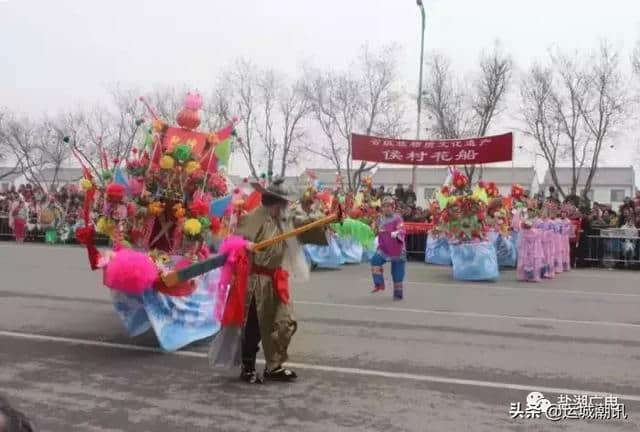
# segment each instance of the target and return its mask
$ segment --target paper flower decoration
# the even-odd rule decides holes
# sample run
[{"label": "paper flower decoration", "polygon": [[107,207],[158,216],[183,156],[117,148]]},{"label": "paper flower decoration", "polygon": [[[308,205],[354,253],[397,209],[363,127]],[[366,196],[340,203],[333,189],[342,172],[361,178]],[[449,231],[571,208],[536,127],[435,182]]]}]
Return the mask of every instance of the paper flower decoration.
[{"label": "paper flower decoration", "polygon": [[219,219],[215,217],[212,217],[208,220],[210,220],[210,228],[211,232],[215,234],[219,232],[221,228],[221,224],[220,219]]},{"label": "paper flower decoration", "polygon": [[165,156],[162,156],[159,162],[160,167],[165,170],[169,170],[173,169],[175,161],[172,157],[168,155],[163,155]]},{"label": "paper flower decoration", "polygon": [[176,219],[180,219],[184,218],[186,214],[186,210],[185,209],[181,203],[178,203],[173,206],[173,214]]},{"label": "paper flower decoration", "polygon": [[87,191],[93,187],[93,183],[88,179],[86,178],[82,178],[84,179],[80,180],[80,187],[83,189],[81,190]]},{"label": "paper flower decoration", "polygon": [[174,155],[175,159],[182,163],[183,163],[190,159],[192,153],[191,148],[189,145],[185,144],[180,144],[178,145],[177,145],[173,152],[173,157]]},{"label": "paper flower decoration", "polygon": [[524,196],[524,190],[522,186],[518,184],[513,184],[511,188],[511,195],[514,199],[519,200]]},{"label": "paper flower decoration", "polygon": [[135,202],[132,201],[127,204],[127,213],[128,217],[135,217],[136,213],[137,215],[138,207]]},{"label": "paper flower decoration", "polygon": [[185,166],[185,172],[189,175],[190,175],[197,171],[201,168],[199,162],[195,161],[189,161]]},{"label": "paper flower decoration", "polygon": [[194,218],[190,218],[185,221],[183,227],[183,231],[189,236],[193,237],[198,236],[201,232],[202,228],[202,224],[199,220]]},{"label": "paper flower decoration", "polygon": [[115,229],[115,222],[103,216],[98,219],[96,226],[96,231],[109,237],[111,237]]},{"label": "paper flower decoration", "polygon": [[168,126],[165,122],[159,119],[157,119],[153,121],[153,128],[156,132],[163,133],[167,130]]},{"label": "paper flower decoration", "polygon": [[466,188],[469,182],[467,176],[458,171],[456,171],[453,176],[453,185],[456,189],[460,190]]},{"label": "paper flower decoration", "polygon": [[206,216],[209,211],[209,205],[201,198],[197,198],[190,204],[189,209],[192,215],[197,217],[202,216]]},{"label": "paper flower decoration", "polygon": [[118,203],[122,201],[125,193],[125,189],[123,185],[115,183],[112,183],[107,186],[106,191],[107,201],[114,203]]},{"label": "paper flower decoration", "polygon": [[153,201],[155,202],[151,202],[148,206],[148,210],[151,215],[156,216],[157,216],[164,212],[164,203],[163,203],[159,201]]},{"label": "paper flower decoration", "polygon": [[203,216],[199,218],[198,219],[203,229],[205,229],[205,230],[209,228],[211,223],[208,217]]},{"label": "paper flower decoration", "polygon": [[500,195],[499,189],[498,188],[494,182],[489,182],[485,189],[486,189],[487,195],[490,197],[496,197]]}]

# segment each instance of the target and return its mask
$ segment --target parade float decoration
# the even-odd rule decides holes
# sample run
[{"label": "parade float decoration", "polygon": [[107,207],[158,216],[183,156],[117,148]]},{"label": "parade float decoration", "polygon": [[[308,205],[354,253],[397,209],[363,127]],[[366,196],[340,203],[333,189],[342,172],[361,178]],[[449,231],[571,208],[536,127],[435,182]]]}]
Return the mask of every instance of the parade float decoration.
[{"label": "parade float decoration", "polygon": [[[103,283],[111,290],[115,309],[121,317],[130,335],[135,336],[153,328],[161,347],[170,351],[214,334],[220,326],[211,312],[215,307],[215,298],[211,294],[218,283],[220,270],[215,269],[171,286],[164,283],[163,277],[177,270],[186,268],[209,257],[211,240],[233,220],[232,188],[222,169],[227,166],[235,137],[233,121],[217,132],[209,133],[196,130],[200,123],[201,95],[190,92],[185,98],[183,107],[177,115],[177,125],[171,126],[153,113],[153,122],[140,146],[134,146],[123,160],[109,160],[106,150],[100,149],[99,173],[88,168],[93,163],[72,147],[85,173],[80,185],[85,192],[83,211],[84,225],[76,230],[76,239],[87,247],[91,269],[104,271]],[[113,248],[109,251],[100,253],[95,245],[96,235],[107,237]],[[94,208],[98,214],[95,224],[90,215]]]},{"label": "parade float decoration", "polygon": [[498,262],[499,268],[515,268],[517,264],[517,238],[513,234],[511,230],[511,211],[513,204],[511,197],[502,197],[496,185],[492,182],[486,183],[481,181],[478,186],[485,189],[489,198],[487,209],[487,217],[486,221],[489,228],[488,238],[495,246]]},{"label": "parade float decoration", "polygon": [[485,188],[479,186],[471,190],[468,177],[455,169],[452,174],[451,187],[445,185],[437,194],[437,199],[441,210],[438,216],[439,229],[447,238],[450,246],[454,280],[495,280],[498,276],[498,266],[496,252],[492,243],[488,241],[487,208],[489,197]]},{"label": "parade float decoration", "polygon": [[425,250],[425,263],[430,264],[448,266],[452,266],[451,256],[451,252],[449,244],[449,240],[445,234],[440,229],[440,217],[441,211],[440,202],[446,205],[446,199],[442,199],[450,194],[449,185],[444,185],[437,194],[438,199],[433,201],[430,205],[430,213],[432,217],[433,227],[428,233]]},{"label": "parade float decoration", "polygon": [[[326,189],[315,177],[313,173],[308,172],[309,182],[301,199],[296,205],[296,211],[302,219],[310,217],[316,218],[320,215],[330,214],[338,204],[337,192]],[[303,246],[304,255],[311,268],[326,269],[336,269],[347,262],[349,254],[344,254],[340,246],[339,241],[334,231],[330,229],[326,232],[327,240],[327,245],[322,245],[310,243]]]}]

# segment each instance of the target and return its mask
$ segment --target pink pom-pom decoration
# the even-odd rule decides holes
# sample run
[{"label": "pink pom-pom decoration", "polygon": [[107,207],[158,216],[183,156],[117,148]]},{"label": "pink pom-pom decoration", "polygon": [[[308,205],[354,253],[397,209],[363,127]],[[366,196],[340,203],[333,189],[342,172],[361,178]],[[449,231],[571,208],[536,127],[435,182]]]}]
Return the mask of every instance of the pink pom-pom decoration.
[{"label": "pink pom-pom decoration", "polygon": [[226,237],[220,246],[218,253],[221,254],[231,254],[239,249],[245,248],[247,244],[246,240],[239,236],[231,235]]},{"label": "pink pom-pom decoration", "polygon": [[158,272],[156,267],[150,257],[143,253],[134,251],[130,249],[122,249],[115,253],[105,270],[104,281],[105,285],[111,289],[132,295],[140,295],[153,287],[153,283],[158,277]]},{"label": "pink pom-pom decoration", "polygon": [[198,110],[202,107],[203,103],[202,97],[199,93],[195,92],[194,93],[190,92],[185,96],[184,103],[184,107],[185,107],[192,110]]}]

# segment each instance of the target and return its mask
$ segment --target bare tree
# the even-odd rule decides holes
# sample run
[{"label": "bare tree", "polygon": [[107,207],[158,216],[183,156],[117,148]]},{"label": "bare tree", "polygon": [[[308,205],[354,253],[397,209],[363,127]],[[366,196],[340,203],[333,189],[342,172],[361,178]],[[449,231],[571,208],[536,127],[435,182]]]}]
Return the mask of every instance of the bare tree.
[{"label": "bare tree", "polygon": [[11,160],[15,162],[15,171],[22,173],[29,182],[39,185],[46,190],[48,182],[54,186],[57,182],[61,167],[68,161],[70,154],[70,148],[64,141],[64,135],[59,132],[62,117],[53,119],[45,118],[35,121],[26,117],[18,119],[10,113],[4,111],[0,124],[0,148],[7,152]]},{"label": "bare tree", "polygon": [[214,89],[209,95],[209,103],[205,103],[203,107],[203,116],[202,127],[209,131],[214,131],[220,129],[232,120],[234,113],[233,113],[231,92],[228,86],[223,84]]},{"label": "bare tree", "polygon": [[307,150],[329,161],[335,167],[340,175],[346,175],[348,190],[358,190],[362,174],[373,169],[377,165],[365,162],[354,163],[351,158],[351,132],[358,132],[397,138],[408,131],[404,119],[404,102],[398,87],[397,57],[399,48],[395,45],[391,45],[376,51],[364,46],[362,53],[355,64],[346,71],[339,72],[316,70],[308,71],[305,84],[305,93],[311,104],[314,118],[326,141],[318,147],[314,145],[306,145]]},{"label": "bare tree", "polygon": [[139,99],[140,91],[134,88],[124,88],[115,86],[109,89],[110,99],[87,110],[81,108],[75,112],[66,114],[60,130],[69,138],[69,145],[83,158],[84,162],[98,180],[103,182],[103,172],[107,169],[119,165],[128,158],[134,146],[143,138],[139,135],[144,126],[145,116],[149,117]]},{"label": "bare tree", "polygon": [[9,147],[7,142],[2,139],[3,135],[3,130],[10,115],[7,109],[0,109],[0,161],[3,165],[9,163],[11,166],[5,166],[0,173],[0,180],[18,173],[20,172],[20,168],[19,161],[15,160],[15,156]]},{"label": "bare tree", "polygon": [[[553,113],[559,123],[563,141],[560,155],[561,159],[570,159],[572,170],[572,185],[567,195],[577,195],[577,188],[580,181],[580,175],[589,151],[589,137],[584,128],[581,108],[582,100],[588,91],[588,81],[584,69],[576,56],[572,57],[560,52],[556,53],[551,52],[550,59],[557,76],[557,83],[551,94],[551,98]],[[565,194],[565,190],[560,192]]]},{"label": "bare tree", "polygon": [[[599,49],[589,55],[579,54],[572,56],[556,51],[551,53],[546,66],[534,66],[521,83],[521,114],[526,134],[534,139],[547,163],[554,184],[562,196],[577,195],[579,184],[585,184],[581,194],[586,198],[596,172],[605,140],[627,121],[629,98],[624,88],[624,78],[620,70],[619,54],[606,43],[602,43]],[[558,181],[556,169],[559,164],[568,161],[572,170],[571,186],[566,191]],[[584,172],[587,179],[580,179]]]},{"label": "bare tree", "polygon": [[534,139],[547,163],[553,181],[555,185],[559,184],[557,176],[556,167],[560,157],[560,138],[562,126],[559,118],[555,112],[553,89],[553,72],[550,68],[535,64],[524,77],[520,86],[521,108],[520,107],[521,117],[524,127],[523,132],[528,136]]},{"label": "bare tree", "polygon": [[586,73],[586,96],[579,99],[579,106],[589,137],[587,142],[593,142],[588,174],[585,184],[585,191],[590,191],[593,178],[597,170],[601,151],[606,139],[628,120],[629,108],[631,100],[628,94],[626,86],[627,79],[623,76],[620,67],[620,55],[610,44],[603,42],[591,58],[592,65]]},{"label": "bare tree", "polygon": [[[497,44],[492,51],[483,53],[479,61],[479,69],[471,85],[466,85],[464,80],[455,73],[448,58],[439,54],[435,54],[426,60],[426,80],[423,95],[423,104],[433,120],[432,134],[441,139],[452,139],[486,135],[493,122],[502,111],[512,78],[513,62],[511,56],[504,53]],[[466,173],[472,180],[475,170],[475,166],[465,166]]]},{"label": "bare tree", "polygon": [[305,121],[311,112],[311,104],[304,92],[303,83],[300,79],[288,85],[283,86],[280,92],[278,104],[278,109],[281,119],[281,126],[280,130],[281,136],[280,176],[285,176],[288,166],[298,164],[300,155],[302,150],[301,142],[306,137]]},{"label": "bare tree", "polygon": [[284,176],[288,168],[298,163],[300,143],[304,135],[304,121],[310,112],[309,103],[299,81],[292,81],[274,69],[261,69],[249,61],[241,59],[221,75],[219,89],[214,94],[213,114],[220,120],[228,121],[232,113],[238,115],[239,148],[249,168],[251,175],[257,178],[261,171],[274,175]]},{"label": "bare tree", "polygon": [[258,77],[257,67],[249,61],[244,59],[238,59],[231,68],[223,72],[219,79],[219,87],[228,86],[229,92],[217,91],[218,100],[217,105],[224,108],[231,107],[231,111],[237,113],[239,120],[238,128],[239,136],[239,149],[247,163],[251,174],[256,179],[259,175],[259,159],[260,153],[256,139],[255,124],[256,108],[258,101],[257,81]]},{"label": "bare tree", "polygon": [[262,153],[265,167],[267,172],[273,174],[276,160],[276,156],[279,149],[279,141],[275,131],[276,125],[276,113],[278,101],[278,97],[282,83],[274,70],[267,70],[259,73],[256,82],[258,105],[257,104],[258,111],[255,117],[255,129],[259,138],[259,144],[263,149]]},{"label": "bare tree", "polygon": [[466,137],[474,133],[468,105],[468,97],[469,89],[465,88],[455,75],[449,59],[442,55],[436,54],[426,59],[426,73],[425,88],[423,92],[423,104],[433,120],[433,125],[431,131],[437,138],[446,139],[452,139]]},{"label": "bare tree", "polygon": [[[184,97],[189,90],[182,84],[177,86],[156,86],[150,91],[143,95],[150,105],[155,110],[159,117],[171,124],[175,124],[177,115],[183,106]],[[137,109],[139,108],[138,99],[140,95],[132,94],[131,90],[126,92],[118,91],[112,92],[113,99],[117,106],[121,107],[120,111],[138,114]]]}]

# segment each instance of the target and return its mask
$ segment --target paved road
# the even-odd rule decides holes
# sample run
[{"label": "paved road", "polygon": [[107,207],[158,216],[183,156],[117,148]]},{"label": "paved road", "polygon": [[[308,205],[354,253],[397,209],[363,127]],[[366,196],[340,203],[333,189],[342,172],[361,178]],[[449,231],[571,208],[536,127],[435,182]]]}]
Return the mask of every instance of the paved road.
[{"label": "paved road", "polygon": [[[453,283],[448,269],[413,264],[409,268],[405,301],[393,303],[390,293],[371,295],[367,266],[346,267],[338,271],[313,273],[311,282],[294,287],[299,330],[291,349],[292,361],[302,379],[293,385],[246,386],[236,381],[235,374],[210,371],[206,361],[207,342],[195,344],[175,354],[158,354],[152,335],[128,339],[97,274],[89,272],[83,250],[74,247],[16,246],[4,242],[0,247],[0,391],[33,417],[42,431],[320,431],[498,431],[543,430],[584,431],[640,431],[640,292],[637,273],[588,270],[575,271],[543,284],[516,283],[513,272],[505,272],[498,283]],[[510,402],[524,402],[527,394],[536,389],[554,402],[560,393],[614,393],[622,396],[629,417],[628,421],[590,422],[579,420],[510,420]]]}]

